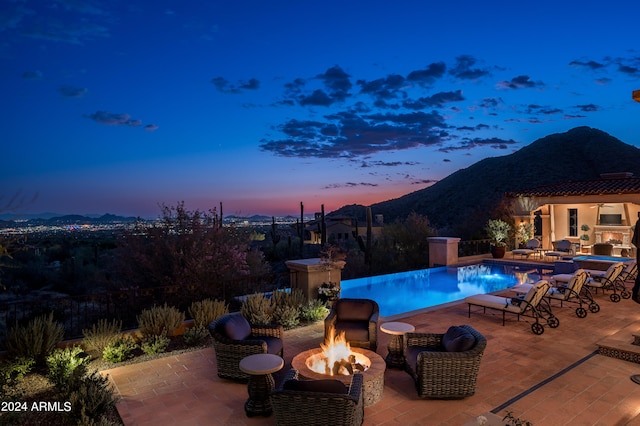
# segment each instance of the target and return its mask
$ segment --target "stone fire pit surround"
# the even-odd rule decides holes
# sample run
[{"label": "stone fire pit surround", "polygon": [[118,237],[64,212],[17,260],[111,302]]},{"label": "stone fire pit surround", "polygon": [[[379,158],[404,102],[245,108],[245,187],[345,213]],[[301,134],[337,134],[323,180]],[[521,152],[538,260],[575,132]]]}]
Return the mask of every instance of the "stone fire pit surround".
[{"label": "stone fire pit surround", "polygon": [[[371,366],[363,373],[363,395],[365,407],[375,404],[382,399],[384,384],[384,373],[386,369],[386,364],[383,358],[376,353],[363,348],[351,347],[352,351],[363,355],[369,358],[371,362]],[[339,380],[348,386],[351,382],[351,375],[343,375],[331,376],[315,372],[309,369],[306,365],[306,360],[311,356],[321,353],[322,349],[319,347],[302,352],[295,356],[292,361],[292,367],[298,371],[299,375],[307,379],[317,380],[328,379],[334,379]]]}]

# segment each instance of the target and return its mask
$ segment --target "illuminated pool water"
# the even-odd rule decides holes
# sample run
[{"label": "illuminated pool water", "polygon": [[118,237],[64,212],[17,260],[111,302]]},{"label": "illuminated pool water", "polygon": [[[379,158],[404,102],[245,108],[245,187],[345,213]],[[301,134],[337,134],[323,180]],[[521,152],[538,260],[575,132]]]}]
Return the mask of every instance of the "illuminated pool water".
[{"label": "illuminated pool water", "polygon": [[455,268],[449,267],[443,267],[370,277],[347,280],[341,282],[341,297],[348,298],[366,298],[375,300],[380,306],[380,315],[387,317],[418,310],[463,299],[468,296],[483,293],[489,293],[505,289],[524,281],[531,281],[531,277],[525,275],[521,272],[499,265],[478,264]]},{"label": "illuminated pool water", "polygon": [[627,258],[610,256],[598,255],[583,255],[581,256],[576,256],[572,259],[575,261],[600,261],[619,262],[623,262],[628,261],[633,259],[631,258]]}]

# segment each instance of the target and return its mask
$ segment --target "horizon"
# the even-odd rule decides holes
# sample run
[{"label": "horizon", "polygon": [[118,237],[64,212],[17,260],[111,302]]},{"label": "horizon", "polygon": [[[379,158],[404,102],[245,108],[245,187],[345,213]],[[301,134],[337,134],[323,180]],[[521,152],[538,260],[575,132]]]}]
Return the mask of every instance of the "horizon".
[{"label": "horizon", "polygon": [[[119,215],[108,212],[104,213],[67,213],[45,212],[40,212],[38,213],[19,213],[15,214],[11,213],[0,213],[0,220],[10,221],[11,220],[18,221],[23,220],[40,219],[45,220],[70,216],[77,216],[94,219],[101,218],[105,216],[112,216],[120,218],[135,218],[139,217],[144,220],[154,220],[159,219],[160,215],[153,217],[144,217],[137,215]],[[274,218],[288,218],[286,217],[296,218],[300,217],[299,212],[297,215],[293,214],[277,215],[255,214],[243,216],[232,214],[227,215],[223,213],[223,219],[234,218],[250,218],[255,217]],[[316,212],[312,213],[304,213],[304,219],[313,219]]]},{"label": "horizon", "polygon": [[545,136],[583,126],[597,128],[630,145],[640,147],[636,123],[640,107],[631,97],[640,86],[640,53],[633,44],[639,4],[615,2],[604,8],[575,2],[540,2],[534,7],[497,1],[431,5],[412,1],[395,8],[381,2],[331,2],[320,7],[288,1],[272,4],[246,0],[225,4],[196,1],[180,4],[168,0],[135,2],[91,0],[53,2],[9,2],[0,23],[3,39],[0,71],[5,109],[0,121],[6,141],[0,173],[0,214],[18,206],[21,213],[64,212],[107,212],[120,216],[159,217],[161,205],[173,206],[183,201],[188,210],[217,208],[222,202],[225,215],[297,216],[301,201],[308,215],[318,211],[323,203],[327,213],[349,204],[369,205],[399,197],[429,186],[485,158],[508,155]]}]

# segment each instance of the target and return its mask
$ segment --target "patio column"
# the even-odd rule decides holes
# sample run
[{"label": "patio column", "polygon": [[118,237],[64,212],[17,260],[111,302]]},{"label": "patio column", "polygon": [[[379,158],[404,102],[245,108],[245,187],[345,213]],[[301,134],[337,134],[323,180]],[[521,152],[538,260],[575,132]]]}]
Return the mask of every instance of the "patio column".
[{"label": "patio column", "polygon": [[554,243],[552,242],[555,241],[555,212],[554,205],[550,204],[549,208],[550,214],[550,243]]},{"label": "patio column", "polygon": [[285,262],[290,271],[291,277],[291,289],[297,288],[301,289],[307,300],[313,300],[319,295],[317,290],[322,284],[331,282],[335,283],[339,286],[341,282],[341,271],[344,267],[346,263],[343,261],[335,261],[332,265],[322,264],[319,257],[318,258],[305,259],[293,260]]},{"label": "patio column", "polygon": [[459,258],[458,255],[458,246],[461,239],[452,237],[428,237],[427,239],[429,243],[429,267],[450,265],[458,263]]}]

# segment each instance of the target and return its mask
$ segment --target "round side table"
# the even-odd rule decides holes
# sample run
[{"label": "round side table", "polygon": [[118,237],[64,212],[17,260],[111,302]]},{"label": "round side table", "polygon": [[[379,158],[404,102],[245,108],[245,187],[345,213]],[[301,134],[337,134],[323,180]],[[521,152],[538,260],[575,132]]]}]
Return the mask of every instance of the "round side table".
[{"label": "round side table", "polygon": [[405,333],[415,331],[415,327],[411,324],[400,322],[388,322],[380,325],[380,330],[385,333],[391,335],[391,339],[388,345],[388,353],[386,358],[385,358],[388,368],[397,368],[404,369],[406,365],[406,361],[404,351],[404,337]]},{"label": "round side table", "polygon": [[270,354],[254,354],[246,357],[241,360],[239,364],[240,370],[249,375],[248,388],[248,393],[249,397],[245,404],[245,412],[248,417],[260,415],[269,417],[272,413],[272,408],[270,400],[270,395],[275,386],[275,382],[271,373],[277,372],[284,366],[284,362],[282,358],[276,355]]}]

